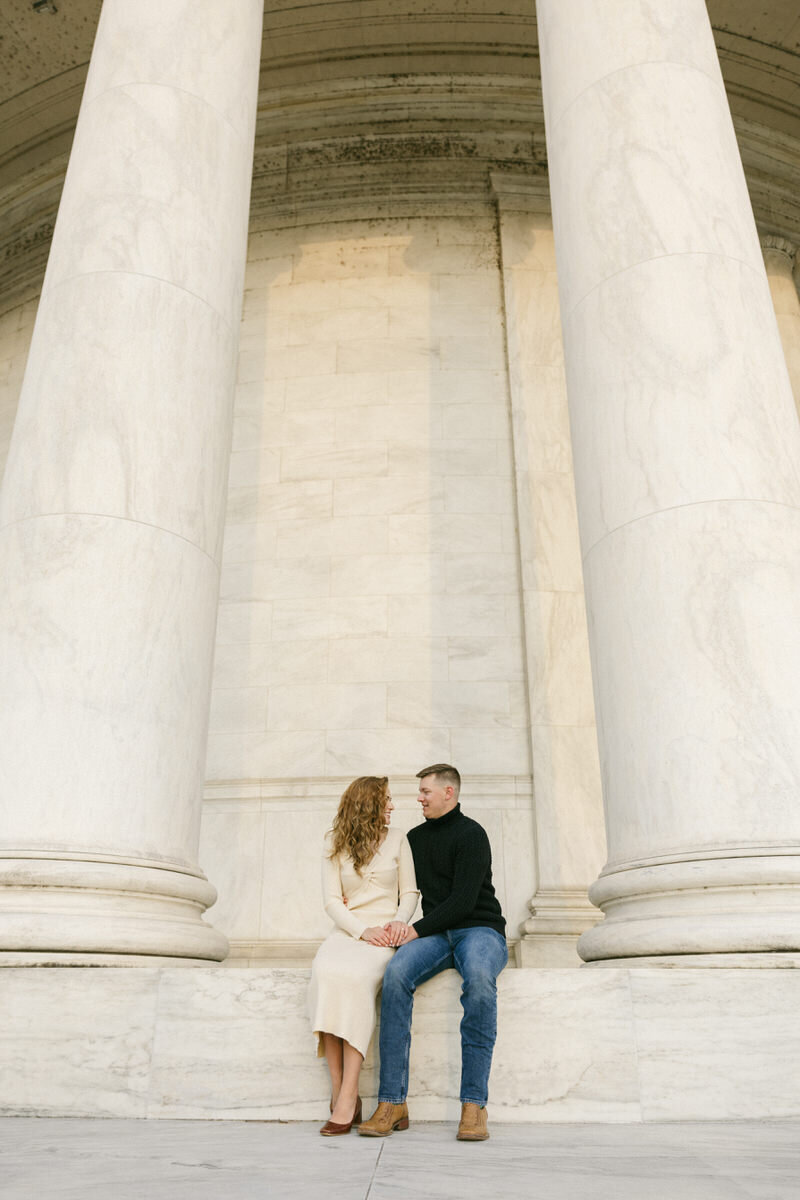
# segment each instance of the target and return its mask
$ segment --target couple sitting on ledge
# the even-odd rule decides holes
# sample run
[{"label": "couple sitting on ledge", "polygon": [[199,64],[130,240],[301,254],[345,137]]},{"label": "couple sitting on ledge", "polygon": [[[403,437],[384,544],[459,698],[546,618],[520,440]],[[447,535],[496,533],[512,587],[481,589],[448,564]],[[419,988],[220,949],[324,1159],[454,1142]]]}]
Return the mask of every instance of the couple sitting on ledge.
[{"label": "couple sitting on ledge", "polygon": [[[480,1141],[488,1138],[486,1107],[489,1075],[496,1034],[496,979],[508,961],[504,919],[492,885],[490,844],[483,827],[460,811],[460,773],[449,764],[436,764],[419,772],[419,801],[425,820],[406,835],[389,827],[393,805],[387,777],[360,777],[344,791],[331,831],[326,836],[323,860],[323,888],[326,912],[336,924],[314,958],[309,994],[309,1012],[320,1055],[326,1057],[331,1079],[331,1116],[320,1132],[327,1137],[349,1133],[354,1123],[362,1136],[381,1137],[409,1127],[407,1100],[413,1000],[416,987],[451,966],[463,977],[461,1034],[462,1056],[460,1141]],[[362,1124],[359,1076],[374,1028],[376,999],[382,985],[378,1109]],[[423,918],[410,925],[421,892]]]}]

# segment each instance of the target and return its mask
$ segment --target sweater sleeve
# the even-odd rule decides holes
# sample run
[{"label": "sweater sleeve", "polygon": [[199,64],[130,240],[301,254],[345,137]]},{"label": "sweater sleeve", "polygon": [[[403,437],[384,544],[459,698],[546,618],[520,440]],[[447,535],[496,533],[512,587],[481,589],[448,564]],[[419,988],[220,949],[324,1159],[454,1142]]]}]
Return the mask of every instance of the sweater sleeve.
[{"label": "sweater sleeve", "polygon": [[324,907],[327,914],[338,927],[356,939],[360,939],[363,932],[367,928],[367,924],[351,913],[344,903],[339,859],[330,859],[330,841],[326,838],[322,860],[322,886]]},{"label": "sweater sleeve", "polygon": [[398,858],[398,880],[399,902],[396,919],[407,923],[413,915],[418,903],[419,893],[417,886],[412,852],[407,837],[403,836],[399,847]]},{"label": "sweater sleeve", "polygon": [[482,883],[491,864],[491,854],[489,840],[484,830],[478,825],[473,825],[460,837],[455,850],[455,856],[452,889],[448,897],[413,925],[420,938],[456,927],[473,913],[478,899]]}]

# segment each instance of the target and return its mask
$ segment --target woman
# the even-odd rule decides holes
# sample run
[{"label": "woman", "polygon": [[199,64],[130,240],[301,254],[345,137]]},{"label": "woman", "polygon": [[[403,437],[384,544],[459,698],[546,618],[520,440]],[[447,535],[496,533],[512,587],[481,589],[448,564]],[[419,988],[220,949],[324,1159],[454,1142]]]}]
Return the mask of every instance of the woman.
[{"label": "woman", "polygon": [[[319,1056],[325,1055],[331,1078],[331,1118],[320,1131],[325,1137],[348,1133],[353,1123],[361,1121],[361,1103],[357,1093],[360,1071],[374,1029],[376,996],[395,946],[402,941],[418,900],[412,853],[404,833],[389,828],[393,805],[387,777],[360,777],[350,784],[342,796],[332,830],[326,835],[322,865],[324,908],[336,926],[321,945],[313,963],[308,1005]],[[389,931],[383,927],[394,920],[403,923]]]}]

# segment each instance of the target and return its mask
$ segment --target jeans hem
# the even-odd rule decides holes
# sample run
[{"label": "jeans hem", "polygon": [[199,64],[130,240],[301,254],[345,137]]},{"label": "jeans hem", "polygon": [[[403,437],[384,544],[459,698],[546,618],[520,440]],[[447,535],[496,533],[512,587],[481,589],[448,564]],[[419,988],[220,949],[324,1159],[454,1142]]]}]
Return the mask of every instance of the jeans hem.
[{"label": "jeans hem", "polygon": [[482,1100],[478,1100],[471,1097],[462,1097],[460,1101],[461,1104],[472,1103],[476,1105],[481,1108],[485,1108],[488,1102],[488,1097]]},{"label": "jeans hem", "polygon": [[390,1103],[394,1105],[400,1105],[406,1103],[406,1096],[399,1099],[389,1098],[379,1095],[376,1103]]}]

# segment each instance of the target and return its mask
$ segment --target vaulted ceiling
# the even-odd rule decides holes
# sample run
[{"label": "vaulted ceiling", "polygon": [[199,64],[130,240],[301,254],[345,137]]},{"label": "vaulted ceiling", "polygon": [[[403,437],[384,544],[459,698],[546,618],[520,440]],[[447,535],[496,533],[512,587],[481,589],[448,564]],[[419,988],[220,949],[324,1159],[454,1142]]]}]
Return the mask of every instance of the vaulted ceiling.
[{"label": "vaulted ceiling", "polygon": [[[381,176],[398,183],[411,162],[419,179],[443,180],[447,163],[468,164],[477,182],[494,165],[544,172],[545,160],[534,0],[266,0],[253,200],[255,219],[290,194],[312,193],[314,173],[324,164],[343,195]],[[0,9],[0,278],[9,287],[30,286],[42,272],[102,0],[55,0],[34,11],[33,0],[7,0]],[[788,237],[800,235],[800,12],[786,0],[707,0],[757,217],[762,226]],[[186,0],[187,21],[194,17],[193,5]]]}]

